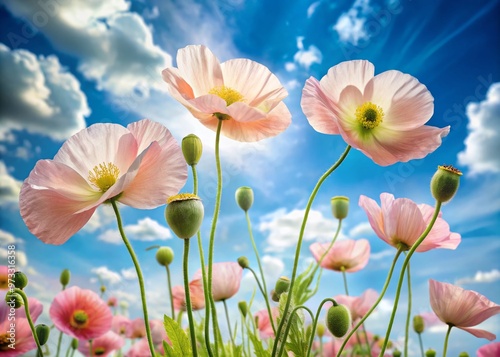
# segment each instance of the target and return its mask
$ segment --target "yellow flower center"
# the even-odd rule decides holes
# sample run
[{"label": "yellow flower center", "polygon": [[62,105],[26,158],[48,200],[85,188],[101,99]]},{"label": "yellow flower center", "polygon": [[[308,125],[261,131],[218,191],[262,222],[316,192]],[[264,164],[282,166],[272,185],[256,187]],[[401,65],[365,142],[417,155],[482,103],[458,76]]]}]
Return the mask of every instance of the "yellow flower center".
[{"label": "yellow flower center", "polygon": [[11,343],[9,333],[3,333],[5,334],[0,334],[0,351],[4,351],[13,350],[7,346],[11,345],[11,344],[15,346],[15,342],[13,338],[14,343]]},{"label": "yellow flower center", "polygon": [[226,105],[228,106],[236,102],[244,101],[243,100],[244,98],[242,94],[235,90],[229,87],[223,86],[213,87],[210,91],[209,89],[209,94],[213,94],[218,96],[226,101]]},{"label": "yellow flower center", "polygon": [[98,347],[94,349],[93,353],[95,356],[99,356],[105,354],[106,351],[105,348],[101,347]]},{"label": "yellow flower center", "polygon": [[0,276],[0,289],[3,290],[7,289],[8,287],[8,280],[7,276]]},{"label": "yellow flower center", "polygon": [[367,102],[357,108],[355,114],[357,120],[361,125],[365,129],[372,129],[378,126],[383,120],[384,114],[382,108],[378,106],[371,102]]},{"label": "yellow flower center", "polygon": [[112,186],[116,183],[120,171],[117,166],[112,163],[101,163],[93,168],[93,172],[89,170],[89,175],[88,180],[97,188],[101,191],[105,192]]},{"label": "yellow flower center", "polygon": [[85,311],[81,310],[78,310],[74,311],[70,319],[70,325],[74,327],[75,328],[81,329],[87,327],[88,323],[89,325],[89,320],[88,315]]}]

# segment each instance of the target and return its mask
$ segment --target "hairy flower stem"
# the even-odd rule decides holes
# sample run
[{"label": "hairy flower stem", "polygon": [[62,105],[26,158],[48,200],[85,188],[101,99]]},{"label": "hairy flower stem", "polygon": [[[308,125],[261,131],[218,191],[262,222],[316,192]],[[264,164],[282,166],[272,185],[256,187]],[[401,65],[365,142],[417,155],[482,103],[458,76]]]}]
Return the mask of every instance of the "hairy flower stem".
[{"label": "hairy flower stem", "polygon": [[234,338],[232,331],[229,314],[227,306],[226,299],[222,300],[224,307],[226,317],[228,328],[229,334],[234,347],[235,346],[236,346]]},{"label": "hairy flower stem", "polygon": [[347,279],[345,268],[343,265],[341,268],[341,270],[343,278],[345,292],[347,296],[349,296],[349,292],[348,288]]},{"label": "hairy flower stem", "polygon": [[403,251],[405,247],[400,247],[397,251],[389,271],[385,282],[380,295],[378,299],[370,309],[365,315],[356,325],[349,333],[344,339],[344,341],[337,354],[337,357],[340,357],[347,343],[352,336],[370,315],[375,309],[382,300],[385,294],[390,283],[395,266],[400,255]]},{"label": "hairy flower stem", "polygon": [[33,337],[36,343],[39,355],[43,357],[43,352],[37,335],[33,321],[30,314],[29,307],[29,303],[28,298],[24,292],[20,289],[15,287],[14,292],[18,294],[22,297],[24,304],[25,312],[28,323],[32,332]]},{"label": "hairy flower stem", "polygon": [[272,316],[271,311],[267,289],[264,273],[259,254],[255,241],[253,236],[251,223],[248,211],[248,209],[245,213],[247,224],[251,242],[253,247],[259,268],[262,281],[262,288],[261,290],[263,294],[268,312],[271,325],[274,333],[276,333],[276,330]]},{"label": "hairy flower stem", "polygon": [[[292,274],[290,282],[289,291],[283,312],[283,316],[286,316],[290,307],[293,291],[294,284],[297,272],[298,264],[303,237],[309,213],[313,202],[321,186],[328,176],[343,162],[352,147],[348,145],[336,163],[327,170],[320,178],[316,184],[308,200],[304,214],[296,249]],[[281,333],[284,327],[284,322],[288,319],[282,318],[278,327],[275,340],[273,346],[272,357],[282,356],[280,354],[277,355],[278,346],[280,339]],[[285,341],[283,340],[283,345]]]},{"label": "hairy flower stem", "polygon": [[313,318],[312,325],[312,331],[310,340],[308,346],[308,352],[306,357],[309,357],[311,352],[316,330],[317,329],[317,325],[319,318],[320,313],[323,306],[326,302],[332,302],[334,306],[337,306],[338,304],[334,299],[330,298],[325,298],[320,304],[318,307],[315,317]]},{"label": "hairy flower stem", "polygon": [[[63,334],[62,330],[59,334],[58,340],[56,353],[56,357],[59,357],[61,345]],[[62,291],[64,291],[66,286],[64,284],[62,287]],[[68,354],[67,352],[66,355]]]},{"label": "hairy flower stem", "polygon": [[167,281],[169,292],[171,309],[172,319],[176,320],[175,319],[175,313],[173,297],[171,282],[171,277],[169,265],[166,265]]},{"label": "hairy flower stem", "polygon": [[[279,354],[280,356],[284,351],[284,350],[289,331],[293,322],[294,314],[296,314],[299,309],[303,309],[307,311],[309,314],[312,320],[315,320],[314,315],[311,310],[307,307],[303,305],[299,305],[301,306],[296,306],[291,312],[289,317],[289,321],[284,331],[283,338],[283,340],[280,347]],[[311,333],[312,338],[314,338],[314,332]],[[313,331],[314,331],[316,327],[314,327]],[[307,350],[310,351],[310,349]]]},{"label": "hairy flower stem", "polygon": [[454,325],[449,324],[448,327],[444,342],[443,353],[443,357],[446,357],[448,344],[449,337],[451,330],[453,326]]},{"label": "hairy flower stem", "polygon": [[410,263],[408,263],[407,270],[408,293],[408,304],[406,321],[405,332],[404,356],[404,357],[408,357],[408,345],[409,337],[410,321],[411,317],[412,301],[411,277],[410,270]]},{"label": "hairy flower stem", "polygon": [[246,269],[248,269],[253,275],[257,283],[259,289],[266,300],[266,305],[268,313],[269,318],[271,323],[272,329],[273,327],[273,332],[276,333],[275,327],[273,322],[272,311],[269,303],[267,299],[266,294],[260,282],[256,273],[252,268],[248,266]]},{"label": "hairy flower stem", "polygon": [[418,239],[412,246],[408,252],[403,263],[400,274],[395,297],[394,303],[391,316],[389,322],[382,348],[380,352],[379,357],[384,356],[388,341],[391,331],[397,309],[402,286],[406,270],[409,263],[411,257],[415,251],[427,236],[431,230],[437,218],[438,218],[442,202],[436,200],[436,205],[434,213],[428,225],[424,231]]},{"label": "hairy flower stem", "polygon": [[111,200],[110,202],[116,215],[118,228],[123,241],[127,249],[132,260],[137,274],[140,291],[141,298],[146,332],[149,348],[152,356],[155,356],[155,351],[150,328],[147,306],[143,275],[138,260],[134,251],[128,239],[125,234],[122,221],[121,216],[119,212],[117,204],[115,200]]},{"label": "hairy flower stem", "polygon": [[183,272],[185,295],[186,305],[186,309],[188,316],[190,334],[193,357],[197,357],[198,353],[197,352],[196,336],[195,331],[194,320],[192,310],[191,299],[190,295],[189,282],[188,264],[189,256],[189,249],[190,239],[184,239],[184,245],[183,268]]}]

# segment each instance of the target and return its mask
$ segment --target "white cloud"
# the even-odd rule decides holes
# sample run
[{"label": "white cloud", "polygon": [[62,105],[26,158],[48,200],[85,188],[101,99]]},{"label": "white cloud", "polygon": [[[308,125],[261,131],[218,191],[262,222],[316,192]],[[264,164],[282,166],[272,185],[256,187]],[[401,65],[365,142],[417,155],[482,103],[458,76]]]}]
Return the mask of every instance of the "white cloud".
[{"label": "white cloud", "polygon": [[[291,247],[296,246],[298,239],[300,228],[305,211],[296,209],[288,212],[283,207],[274,212],[263,217],[259,226],[259,230],[265,234],[267,231],[266,248],[266,252],[282,252]],[[332,239],[338,224],[333,219],[329,219],[323,216],[322,212],[315,210],[310,210],[307,223],[303,237],[304,241],[315,241],[326,242]],[[341,233],[339,239],[343,238]]]},{"label": "white cloud", "polygon": [[[173,237],[169,229],[161,225],[156,221],[146,216],[146,218],[139,220],[137,224],[128,225],[124,227],[125,232],[128,238],[132,240],[145,241],[165,240]],[[109,229],[99,235],[98,239],[113,244],[120,244],[122,240],[119,231],[114,229]]]},{"label": "white cloud", "polygon": [[0,131],[0,137],[4,136],[5,132],[15,129],[25,129],[30,132],[43,134],[58,140],[63,140],[82,129],[86,126],[84,117],[90,114],[85,95],[80,89],[80,84],[77,79],[63,68],[55,56],[37,56],[26,50],[12,50],[0,43],[0,75],[2,79],[0,86],[1,95],[0,100],[0,121],[2,125]]},{"label": "white cloud", "polygon": [[272,256],[268,255],[264,255],[261,259],[262,264],[265,277],[267,283],[270,287],[274,285],[277,280],[282,274],[285,268],[285,265],[282,259]]},{"label": "white cloud", "polygon": [[91,269],[91,272],[97,275],[103,282],[111,284],[116,284],[122,281],[122,278],[120,274],[111,270],[108,267],[104,266],[103,266]]},{"label": "white cloud", "polygon": [[369,0],[356,0],[351,8],[340,16],[333,28],[338,33],[340,41],[353,44],[352,45],[357,46],[360,40],[367,40],[369,37],[369,33],[365,30],[366,15],[373,11],[369,4]]},{"label": "white cloud", "polygon": [[291,62],[286,62],[285,65],[285,69],[287,72],[291,72],[295,70],[296,70],[297,67],[295,63]]},{"label": "white cloud", "polygon": [[494,270],[484,272],[482,271],[477,271],[475,275],[472,277],[467,277],[461,278],[456,280],[455,284],[458,285],[462,285],[474,283],[489,283],[494,282],[500,280],[500,270],[496,269],[492,269]]},{"label": "white cloud", "polygon": [[394,257],[396,253],[396,250],[394,249],[388,249],[377,252],[371,253],[370,256],[370,260],[380,260],[389,257]]},{"label": "white cloud", "polygon": [[357,225],[351,229],[350,230],[348,235],[353,238],[358,237],[371,235],[375,234],[369,222],[362,222]]},{"label": "white cloud", "polygon": [[9,244],[12,244],[16,242],[16,238],[9,232],[0,229],[0,246],[4,247]]},{"label": "white cloud", "polygon": [[469,133],[465,141],[465,150],[458,154],[458,160],[461,165],[468,166],[470,175],[475,175],[490,172],[496,173],[500,172],[500,157],[498,154],[500,151],[500,134],[497,128],[500,115],[500,83],[493,83],[489,89],[485,100],[478,103],[474,102],[468,104],[466,110],[469,121],[468,127]]},{"label": "white cloud", "polygon": [[18,198],[20,190],[22,183],[10,175],[4,162],[0,160],[0,206],[11,205],[13,204],[18,205]]},{"label": "white cloud", "polygon": [[[13,0],[5,0],[5,4],[10,12],[31,22],[48,37],[51,42],[60,50],[75,56],[79,59],[79,69],[86,78],[97,82],[98,87],[117,95],[129,95],[138,90],[147,95],[149,89],[154,88],[161,90],[165,89],[160,76],[161,70],[171,64],[171,56],[153,43],[152,30],[145,23],[143,18],[136,13],[128,11],[131,3],[123,0],[99,1],[59,0],[50,2],[51,7],[43,6],[46,2],[38,1],[21,2]],[[45,20],[42,24],[42,13]]]},{"label": "white cloud", "polygon": [[[27,266],[28,261],[25,252],[22,251],[16,248],[15,253],[15,267],[17,270],[22,269]],[[0,248],[0,257],[3,261],[7,261],[7,257],[10,256],[9,251],[5,248]]]},{"label": "white cloud", "polygon": [[307,17],[310,18],[315,12],[318,7],[321,3],[321,1],[316,1],[309,6],[307,10]]},{"label": "white cloud", "polygon": [[155,6],[151,9],[145,9],[142,14],[142,16],[146,19],[154,19],[158,18],[160,14],[158,6]]},{"label": "white cloud", "polygon": [[322,61],[322,54],[320,50],[316,47],[314,45],[310,45],[306,51],[304,48],[303,42],[304,38],[299,36],[297,39],[297,48],[300,50],[294,54],[294,61],[304,68],[308,70],[313,63],[318,63],[319,65]]},{"label": "white cloud", "polygon": [[125,280],[133,280],[137,279],[137,273],[134,267],[132,267],[128,269],[123,269],[121,270],[121,274]]},{"label": "white cloud", "polygon": [[105,226],[114,221],[116,221],[116,217],[111,207],[107,205],[100,205],[90,219],[84,227],[83,229],[88,232],[94,232],[99,229]]}]

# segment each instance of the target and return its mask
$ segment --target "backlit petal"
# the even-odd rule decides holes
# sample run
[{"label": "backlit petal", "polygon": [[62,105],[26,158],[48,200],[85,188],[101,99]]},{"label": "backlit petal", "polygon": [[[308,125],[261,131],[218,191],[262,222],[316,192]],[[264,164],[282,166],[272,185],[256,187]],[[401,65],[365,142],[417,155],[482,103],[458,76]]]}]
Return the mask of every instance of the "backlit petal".
[{"label": "backlit petal", "polygon": [[321,79],[320,83],[324,90],[334,102],[340,100],[340,94],[347,86],[351,85],[356,87],[363,94],[364,89],[369,80],[373,78],[374,74],[374,68],[373,64],[365,60],[354,60],[352,61],[348,61],[342,62],[337,65],[330,68],[327,74]]}]

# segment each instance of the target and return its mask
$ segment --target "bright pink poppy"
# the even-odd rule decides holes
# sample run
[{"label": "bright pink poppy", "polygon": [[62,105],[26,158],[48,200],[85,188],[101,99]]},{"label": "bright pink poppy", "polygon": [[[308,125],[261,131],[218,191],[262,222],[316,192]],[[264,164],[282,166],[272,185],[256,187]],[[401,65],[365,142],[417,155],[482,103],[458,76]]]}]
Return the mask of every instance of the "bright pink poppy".
[{"label": "bright pink poppy", "polygon": [[[270,337],[274,337],[274,329],[273,331],[267,308],[259,311],[254,315],[259,333],[261,339],[265,339]],[[271,310],[272,317],[275,325],[277,328],[277,319],[279,315],[279,308],[274,306]]]},{"label": "bright pink poppy", "polygon": [[351,317],[353,322],[365,316],[366,314],[373,305],[378,298],[378,294],[375,290],[371,289],[367,289],[361,296],[338,295],[333,298],[337,301],[337,303],[344,305],[348,307],[351,313]]},{"label": "bright pink poppy", "polygon": [[179,50],[177,54],[177,68],[172,67],[164,69],[162,74],[171,95],[184,106],[205,126],[215,131],[219,120],[224,120],[222,127],[222,132],[225,136],[238,141],[251,142],[274,136],[285,130],[291,122],[291,115],[287,107],[282,101],[288,94],[276,76],[270,72],[268,68],[256,62],[246,59],[234,59],[221,63],[207,47],[191,45]]},{"label": "bright pink poppy", "polygon": [[8,267],[6,266],[1,265],[0,268],[0,291],[2,290],[6,290],[9,288],[8,283]]},{"label": "bright pink poppy", "polygon": [[492,302],[482,295],[474,291],[466,290],[462,288],[451,284],[438,282],[431,279],[429,283],[430,303],[433,310],[439,318],[443,322],[468,332],[479,338],[485,338],[491,341],[497,337],[494,334],[484,330],[471,327],[478,325],[492,316],[500,313],[500,306]]},{"label": "bright pink poppy", "polygon": [[49,314],[54,324],[59,330],[68,335],[78,339],[87,340],[94,339],[103,335],[111,329],[112,323],[112,314],[110,309],[105,302],[94,292],[90,290],[82,289],[76,286],[74,286],[58,293],[54,299],[49,310]]},{"label": "bright pink poppy", "polygon": [[483,346],[478,349],[476,353],[477,353],[477,357],[496,357],[500,356],[500,342],[494,342]]},{"label": "bright pink poppy", "polygon": [[[203,309],[205,306],[205,301],[203,287],[203,281],[200,279],[195,279],[189,283],[190,294],[192,309],[197,310]],[[177,311],[186,311],[185,293],[184,286],[181,285],[172,287],[172,292],[174,303],[174,309]]]},{"label": "bright pink poppy", "polygon": [[[212,281],[212,294],[214,301],[220,301],[228,299],[235,295],[239,289],[242,277],[243,270],[237,262],[222,262],[213,264],[212,269],[213,276]],[[195,274],[193,280],[201,280],[202,278],[201,268]]]},{"label": "bright pink poppy", "polygon": [[302,95],[301,106],[309,122],[316,131],[327,134],[340,134],[346,143],[359,150],[378,164],[384,166],[424,157],[439,147],[443,137],[449,133],[449,126],[442,129],[424,125],[431,118],[434,110],[433,97],[424,85],[412,76],[393,70],[387,71],[374,76],[374,65],[366,60],[355,60],[343,62],[329,69],[328,73],[319,81],[312,77],[307,80]]},{"label": "bright pink poppy", "polygon": [[[322,261],[320,266],[326,269],[337,271],[342,271],[343,268],[346,272],[355,272],[364,268],[368,263],[370,252],[370,245],[367,239],[352,240],[350,239],[338,240],[326,254]],[[318,263],[330,244],[331,243],[313,243],[310,247],[310,251]]]},{"label": "bright pink poppy", "polygon": [[112,319],[112,325],[111,329],[116,333],[121,336],[126,336],[127,331],[129,331],[131,323],[130,319],[122,315],[114,315]]},{"label": "bright pink poppy", "polygon": [[[365,210],[372,228],[379,237],[389,244],[397,248],[400,243],[408,249],[414,244],[425,230],[431,219],[434,212],[434,208],[425,204],[418,205],[409,199],[405,198],[401,198],[395,199],[393,195],[388,193],[383,193],[380,195],[381,203],[381,207],[373,200],[363,195],[360,196],[359,205]],[[427,236],[417,249],[416,252],[423,252],[437,248],[455,249],[461,241],[461,236],[457,233],[450,232],[449,224],[442,218],[441,211],[433,227]]]},{"label": "bright pink poppy", "polygon": [[167,198],[177,193],[183,186],[187,178],[187,167],[180,148],[176,141],[164,126],[149,120],[143,120],[130,124],[125,128],[116,124],[95,124],[79,132],[67,140],[52,160],[40,160],[22,185],[19,201],[21,215],[30,231],[42,241],[51,244],[62,244],[83,227],[89,220],[99,205],[111,199],[136,208],[145,209],[155,208],[166,203]]},{"label": "bright pink poppy", "polygon": [[125,340],[113,331],[108,331],[108,332],[92,341],[92,355],[90,352],[90,345],[87,340],[83,340],[79,341],[78,350],[85,356],[100,356],[104,357],[109,355],[114,351],[118,350],[124,346]]}]

